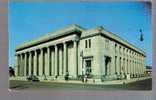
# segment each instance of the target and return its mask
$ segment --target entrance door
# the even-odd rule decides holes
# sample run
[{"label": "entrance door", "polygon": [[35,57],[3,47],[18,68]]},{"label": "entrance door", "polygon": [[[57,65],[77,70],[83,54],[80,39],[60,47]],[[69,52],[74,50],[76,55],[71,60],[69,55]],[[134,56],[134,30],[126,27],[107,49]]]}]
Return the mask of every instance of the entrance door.
[{"label": "entrance door", "polygon": [[91,77],[92,67],[91,69],[92,61],[91,59],[86,59],[84,60],[85,66],[85,75],[86,73],[87,77]]},{"label": "entrance door", "polygon": [[105,56],[105,75],[109,75],[110,73],[110,69],[111,57],[107,56]]}]

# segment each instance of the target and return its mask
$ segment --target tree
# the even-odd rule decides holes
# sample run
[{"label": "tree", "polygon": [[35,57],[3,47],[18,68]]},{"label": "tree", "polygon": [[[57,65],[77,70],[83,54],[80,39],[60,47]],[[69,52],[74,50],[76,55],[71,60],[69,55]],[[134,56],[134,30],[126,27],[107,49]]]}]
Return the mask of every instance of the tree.
[{"label": "tree", "polygon": [[9,68],[9,73],[10,77],[13,76],[15,76],[15,73],[14,68],[10,67]]}]

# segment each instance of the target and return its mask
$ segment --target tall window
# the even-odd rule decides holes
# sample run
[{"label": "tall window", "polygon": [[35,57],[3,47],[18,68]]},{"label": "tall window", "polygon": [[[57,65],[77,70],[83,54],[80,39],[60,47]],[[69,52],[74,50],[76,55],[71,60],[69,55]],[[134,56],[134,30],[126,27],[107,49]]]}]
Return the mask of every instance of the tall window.
[{"label": "tall window", "polygon": [[119,61],[120,67],[119,66],[120,69],[120,75],[121,73],[122,68],[121,65],[121,56]]},{"label": "tall window", "polygon": [[91,39],[87,40],[89,41],[89,48],[91,48]]},{"label": "tall window", "polygon": [[91,39],[87,39],[89,40],[85,40],[85,48],[91,48]]},{"label": "tall window", "polygon": [[119,49],[120,55],[121,53],[121,47],[120,45]]},{"label": "tall window", "polygon": [[117,61],[117,56],[115,56],[115,74],[117,74],[117,66],[116,59]]},{"label": "tall window", "polygon": [[126,53],[127,55],[128,58],[128,48]]},{"label": "tall window", "polygon": [[87,48],[87,40],[85,40],[85,48]]},{"label": "tall window", "polygon": [[123,46],[123,55],[125,55],[125,48]]},{"label": "tall window", "polygon": [[115,44],[115,54],[117,51],[117,44]]}]

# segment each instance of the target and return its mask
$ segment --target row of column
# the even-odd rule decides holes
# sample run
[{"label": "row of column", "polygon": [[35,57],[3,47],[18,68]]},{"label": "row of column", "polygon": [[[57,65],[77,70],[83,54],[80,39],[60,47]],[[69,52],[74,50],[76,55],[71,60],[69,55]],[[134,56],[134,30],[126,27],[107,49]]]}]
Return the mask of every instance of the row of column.
[{"label": "row of column", "polygon": [[[65,41],[64,43],[46,47],[23,53],[17,54],[16,57],[17,75],[20,76],[25,76],[32,75],[43,76],[41,75],[52,76],[65,75],[68,71],[68,65],[67,67],[68,61],[68,56],[67,51],[68,49],[67,44]],[[73,63],[73,64],[75,68],[75,73],[77,69],[77,42],[75,41],[73,41],[73,47],[74,51],[75,59]]]},{"label": "row of column", "polygon": [[118,64],[114,66],[118,67],[116,68],[116,72],[119,74],[123,73],[121,74],[143,74],[144,72],[144,62],[138,62],[134,60],[130,59],[120,58],[122,57],[116,57],[116,62],[120,62],[115,64]]},{"label": "row of column", "polygon": [[145,70],[144,58],[137,59],[133,56],[128,55],[130,54],[124,55],[120,54],[120,56],[117,52],[115,55],[115,74],[120,75],[125,75],[129,74],[134,76],[137,75],[143,75]]}]

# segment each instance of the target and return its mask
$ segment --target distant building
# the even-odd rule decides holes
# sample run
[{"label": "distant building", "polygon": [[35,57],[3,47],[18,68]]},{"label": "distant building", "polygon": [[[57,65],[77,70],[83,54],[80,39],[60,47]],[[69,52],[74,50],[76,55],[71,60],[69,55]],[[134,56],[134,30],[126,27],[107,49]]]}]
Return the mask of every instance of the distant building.
[{"label": "distant building", "polygon": [[50,33],[42,37],[23,44],[17,47],[15,56],[16,60],[16,75],[18,76],[25,77],[31,75],[35,75],[42,79],[45,75],[49,79],[56,77],[62,79],[67,72],[70,78],[76,79],[82,75],[86,75],[90,78],[97,80],[103,80],[112,79],[112,80],[120,78],[121,79],[128,77],[128,76],[132,78],[135,77],[140,77],[144,75],[145,67],[145,59],[146,55],[143,51],[114,34],[105,30],[103,27],[99,27],[92,29],[87,30],[77,25],[72,25],[70,26],[52,33]]},{"label": "distant building", "polygon": [[152,74],[152,66],[146,66],[145,74],[149,76],[153,75]]}]

